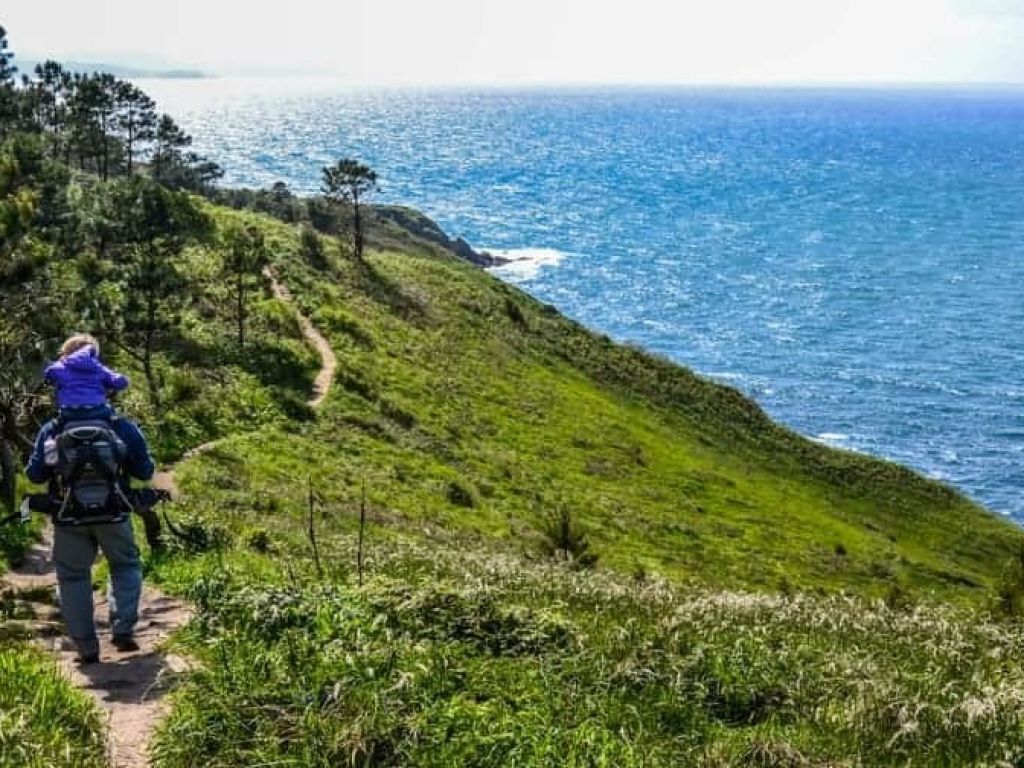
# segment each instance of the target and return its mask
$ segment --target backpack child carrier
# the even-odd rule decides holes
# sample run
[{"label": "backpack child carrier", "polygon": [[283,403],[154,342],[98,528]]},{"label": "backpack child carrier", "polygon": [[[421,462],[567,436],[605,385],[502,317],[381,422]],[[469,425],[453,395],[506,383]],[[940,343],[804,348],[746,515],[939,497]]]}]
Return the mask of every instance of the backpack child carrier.
[{"label": "backpack child carrier", "polygon": [[100,420],[66,422],[58,425],[59,432],[56,436],[57,460],[55,475],[60,503],[55,519],[56,524],[67,525],[122,522],[132,512],[132,506],[123,491],[119,482],[121,467],[127,453],[126,445],[117,434],[111,422]]}]

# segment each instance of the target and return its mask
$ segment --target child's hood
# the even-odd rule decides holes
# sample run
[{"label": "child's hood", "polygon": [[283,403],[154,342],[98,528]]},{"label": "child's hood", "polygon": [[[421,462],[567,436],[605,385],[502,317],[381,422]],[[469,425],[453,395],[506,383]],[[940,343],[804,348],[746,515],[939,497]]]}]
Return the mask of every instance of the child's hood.
[{"label": "child's hood", "polygon": [[66,367],[73,370],[84,371],[96,369],[99,365],[99,361],[96,349],[93,345],[87,345],[67,356],[63,362]]}]

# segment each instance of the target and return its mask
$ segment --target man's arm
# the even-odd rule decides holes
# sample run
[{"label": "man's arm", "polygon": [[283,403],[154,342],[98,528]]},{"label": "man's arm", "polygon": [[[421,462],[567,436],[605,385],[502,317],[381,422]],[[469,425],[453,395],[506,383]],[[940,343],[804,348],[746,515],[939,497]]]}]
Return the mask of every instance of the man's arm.
[{"label": "man's arm", "polygon": [[45,440],[52,435],[53,427],[52,423],[47,423],[38,432],[34,447],[25,470],[27,476],[30,481],[37,484],[41,484],[49,481],[52,475],[52,468],[45,464],[44,449]]},{"label": "man's arm", "polygon": [[127,453],[124,463],[124,469],[133,477],[141,481],[147,481],[151,479],[155,470],[155,464],[149,452],[148,444],[140,429],[134,422],[121,418],[117,423],[117,432],[127,448]]}]

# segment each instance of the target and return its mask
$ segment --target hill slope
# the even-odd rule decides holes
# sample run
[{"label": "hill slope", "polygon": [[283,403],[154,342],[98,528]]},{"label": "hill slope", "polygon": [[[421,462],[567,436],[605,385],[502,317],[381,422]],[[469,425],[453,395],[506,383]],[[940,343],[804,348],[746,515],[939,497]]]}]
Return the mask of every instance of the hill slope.
[{"label": "hill slope", "polygon": [[[281,494],[282,479],[313,475],[325,508],[349,509],[365,477],[373,505],[401,528],[418,529],[424,524],[496,538],[515,549],[530,549],[555,518],[566,514],[586,533],[593,553],[615,569],[662,572],[676,582],[732,587],[821,587],[882,595],[894,586],[971,598],[993,584],[1021,538],[1019,531],[950,490],[901,467],[818,445],[771,422],[755,404],[734,390],[702,379],[680,367],[594,334],[517,290],[412,235],[402,251],[373,252],[365,265],[332,256],[313,266],[304,258],[294,228],[256,215],[217,210],[220,222],[240,217],[265,229],[277,271],[303,310],[332,342],[338,356],[338,383],[316,422],[281,424],[268,451],[267,434],[235,437],[200,465],[215,476],[228,478],[233,462],[245,463],[245,494],[274,494],[278,506],[296,513],[305,502],[306,489],[293,485]],[[192,399],[206,399],[198,385]],[[295,385],[306,386],[296,368]]]},{"label": "hill slope", "polygon": [[[151,752],[158,766],[281,764],[632,766],[979,765],[1024,758],[1019,624],[991,617],[983,610],[1022,539],[1019,531],[950,490],[897,466],[820,446],[774,424],[749,399],[666,362],[598,336],[449,253],[448,244],[384,222],[374,250],[364,265],[304,246],[296,229],[258,215],[209,208],[220,228],[240,221],[264,230],[279,280],[330,342],[338,359],[334,384],[315,413],[306,402],[320,364],[291,305],[274,297],[268,283],[253,304],[248,344],[238,349],[217,246],[191,248],[185,255],[188,300],[176,335],[156,360],[165,405],[155,410],[142,387],[132,387],[121,407],[142,420],[164,462],[214,438],[216,445],[175,465],[183,497],[171,511],[189,537],[148,560],[148,577],[194,602],[196,617],[177,642],[202,663],[179,691]],[[75,736],[83,753],[96,748],[94,731]]]}]

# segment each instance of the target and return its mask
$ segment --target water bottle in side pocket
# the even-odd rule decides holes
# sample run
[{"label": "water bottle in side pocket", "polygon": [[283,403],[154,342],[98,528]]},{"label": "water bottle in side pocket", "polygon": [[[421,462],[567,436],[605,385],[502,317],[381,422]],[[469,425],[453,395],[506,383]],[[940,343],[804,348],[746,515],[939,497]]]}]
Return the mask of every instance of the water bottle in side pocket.
[{"label": "water bottle in side pocket", "polygon": [[44,462],[46,466],[56,466],[58,462],[58,449],[56,440],[51,437],[45,440],[44,445]]}]

